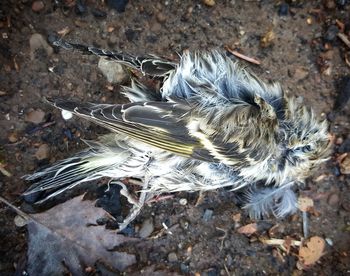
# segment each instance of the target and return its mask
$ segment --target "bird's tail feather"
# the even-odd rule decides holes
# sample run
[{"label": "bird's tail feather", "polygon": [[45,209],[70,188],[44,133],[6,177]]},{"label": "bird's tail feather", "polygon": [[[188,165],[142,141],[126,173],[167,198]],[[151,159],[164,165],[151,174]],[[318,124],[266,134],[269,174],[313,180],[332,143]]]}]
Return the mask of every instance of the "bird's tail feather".
[{"label": "bird's tail feather", "polygon": [[131,153],[120,147],[115,145],[114,147],[105,146],[97,142],[87,142],[90,148],[79,153],[73,157],[60,161],[49,167],[38,171],[30,175],[23,176],[25,179],[35,183],[22,195],[27,201],[32,202],[41,203],[69,189],[71,189],[81,183],[105,177],[123,178],[127,176],[125,171],[118,168],[131,157]]},{"label": "bird's tail feather", "polygon": [[69,50],[78,50],[83,54],[100,56],[118,62],[135,69],[140,71],[145,74],[152,76],[156,76],[163,77],[167,75],[176,68],[177,65],[174,62],[151,55],[143,56],[135,56],[124,52],[118,51],[112,51],[98,48],[77,43],[72,43],[56,37],[51,38],[51,43],[55,46]]}]

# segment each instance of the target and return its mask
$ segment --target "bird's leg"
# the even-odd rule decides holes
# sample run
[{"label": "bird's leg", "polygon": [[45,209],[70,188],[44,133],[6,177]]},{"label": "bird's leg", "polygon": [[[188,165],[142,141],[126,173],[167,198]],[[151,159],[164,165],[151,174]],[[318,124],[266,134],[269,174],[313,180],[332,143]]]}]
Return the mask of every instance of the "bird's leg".
[{"label": "bird's leg", "polygon": [[148,179],[146,177],[144,181],[143,180],[142,188],[140,192],[141,193],[138,199],[129,193],[128,188],[127,190],[126,185],[119,181],[116,181],[112,184],[117,184],[121,186],[122,188],[120,192],[121,194],[127,198],[128,202],[132,204],[133,206],[129,212],[129,213],[122,223],[119,223],[119,230],[117,231],[121,231],[127,227],[137,216],[140,212],[146,200],[148,200],[151,195],[146,191],[148,187],[149,183]]},{"label": "bird's leg", "polygon": [[121,187],[120,194],[126,197],[127,201],[134,206],[134,205],[138,205],[138,201],[136,197],[129,192],[125,184],[120,181],[112,181],[108,184],[116,184],[120,186]]}]

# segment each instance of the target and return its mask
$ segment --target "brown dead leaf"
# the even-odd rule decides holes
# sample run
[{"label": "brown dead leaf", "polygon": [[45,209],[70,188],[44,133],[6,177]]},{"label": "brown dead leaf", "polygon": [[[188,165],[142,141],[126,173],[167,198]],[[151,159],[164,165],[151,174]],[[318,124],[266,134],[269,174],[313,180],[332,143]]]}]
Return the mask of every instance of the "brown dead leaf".
[{"label": "brown dead leaf", "polygon": [[314,204],[313,200],[309,197],[299,197],[298,200],[298,206],[299,210],[301,210],[303,212],[307,212],[308,210],[313,208]]},{"label": "brown dead leaf", "polygon": [[307,242],[305,246],[301,247],[299,251],[299,261],[305,266],[309,266],[314,264],[322,257],[325,247],[325,241],[323,238],[316,236],[313,237],[312,236],[308,242]]},{"label": "brown dead leaf", "polygon": [[275,38],[275,34],[272,28],[268,31],[268,32],[263,35],[260,41],[260,43],[261,47],[266,48],[273,44],[273,42]]},{"label": "brown dead leaf", "polygon": [[249,236],[255,233],[256,231],[257,233],[258,228],[257,223],[252,223],[245,225],[237,229],[238,233],[244,234],[248,236]]},{"label": "brown dead leaf", "polygon": [[112,250],[126,241],[133,240],[111,230],[107,230],[104,226],[96,225],[96,220],[107,215],[103,209],[95,207],[93,202],[88,200],[82,201],[83,196],[79,196],[54,207],[42,213],[31,215],[32,220],[28,224],[28,265],[27,270],[30,275],[62,275],[67,273],[67,269],[73,275],[83,275],[86,268],[93,267],[96,262],[100,261],[115,270],[122,271],[127,267],[137,262],[135,256],[122,252]]}]

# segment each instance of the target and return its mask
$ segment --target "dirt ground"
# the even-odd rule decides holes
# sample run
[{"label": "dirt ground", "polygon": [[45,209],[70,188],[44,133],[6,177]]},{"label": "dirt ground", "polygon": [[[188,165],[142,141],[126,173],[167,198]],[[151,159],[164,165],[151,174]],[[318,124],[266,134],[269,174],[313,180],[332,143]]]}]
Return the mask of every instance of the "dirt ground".
[{"label": "dirt ground", "polygon": [[[29,45],[34,33],[46,38],[51,34],[65,35],[65,40],[138,54],[151,53],[172,58],[186,49],[222,49],[226,46],[261,61],[260,65],[244,62],[264,80],[280,81],[286,93],[299,97],[305,104],[313,107],[319,116],[330,119],[330,129],[335,138],[332,158],[320,168],[299,192],[314,200],[314,211],[309,214],[309,236],[320,236],[327,241],[324,257],[304,271],[297,268],[298,251],[294,249],[288,254],[275,246],[267,246],[261,242],[261,237],[283,239],[287,237],[298,240],[303,237],[301,213],[282,220],[272,218],[258,222],[259,231],[250,236],[238,233],[237,228],[252,222],[244,211],[236,206],[233,194],[223,190],[204,193],[202,201],[197,205],[198,194],[178,193],[173,198],[155,203],[145,208],[133,224],[136,229],[151,217],[155,232],[162,230],[164,221],[170,228],[172,233],[130,244],[125,250],[137,257],[137,263],[126,269],[126,274],[138,275],[140,271],[150,275],[167,275],[172,274],[199,275],[344,275],[350,273],[350,177],[339,170],[339,155],[350,151],[350,110],[348,100],[350,93],[349,55],[350,49],[336,34],[341,33],[350,38],[350,1],[215,1],[167,1],[130,0],[124,12],[117,12],[104,1],[92,0],[76,3],[68,0],[61,2],[50,1],[6,0],[0,3],[0,117],[1,165],[11,176],[0,173],[0,195],[18,207],[23,203],[20,195],[30,185],[20,177],[84,148],[80,138],[91,139],[104,130],[83,120],[64,121],[58,111],[43,102],[43,97],[58,96],[99,103],[117,103],[125,100],[120,93],[120,85],[110,85],[97,66],[98,58],[68,51],[54,49],[52,54],[41,46]],[[17,227],[14,222],[16,214],[10,207],[0,204],[0,275],[20,274],[26,265],[27,233],[25,228]],[[27,116],[39,107],[44,113],[41,122],[36,123]],[[202,219],[207,210],[214,211],[208,219]],[[188,199],[185,206],[178,202],[183,198]],[[268,231],[276,225],[274,233]],[[242,218],[237,221],[239,212]]]}]

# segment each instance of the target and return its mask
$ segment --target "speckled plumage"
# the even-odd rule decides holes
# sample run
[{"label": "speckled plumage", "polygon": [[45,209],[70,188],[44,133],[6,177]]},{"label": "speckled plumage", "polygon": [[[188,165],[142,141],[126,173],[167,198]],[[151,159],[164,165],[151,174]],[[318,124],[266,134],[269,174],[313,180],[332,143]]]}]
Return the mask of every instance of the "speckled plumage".
[{"label": "speckled plumage", "polygon": [[299,104],[295,99],[285,96],[279,84],[266,84],[224,54],[217,51],[185,53],[181,56],[179,64],[152,56],[138,57],[56,40],[56,45],[69,49],[77,49],[83,52],[103,56],[139,70],[146,75],[163,78],[163,84],[159,92],[152,90],[134,80],[131,86],[124,89],[124,93],[132,103],[126,104],[100,104],[82,103],[61,99],[48,100],[55,106],[61,109],[70,111],[79,116],[110,129],[113,133],[103,137],[97,142],[88,142],[89,148],[77,155],[27,177],[27,179],[36,182],[25,194],[29,194],[54,188],[55,192],[51,197],[82,182],[103,177],[114,179],[121,179],[127,177],[136,177],[142,180],[145,193],[164,193],[180,191],[203,191],[225,187],[229,187],[233,190],[245,189],[246,207],[254,218],[271,212],[278,216],[283,216],[296,210],[296,198],[290,187],[305,180],[313,169],[327,158],[329,143],[327,123],[318,121],[311,110]]}]

